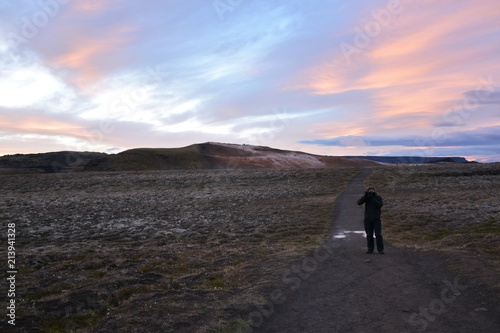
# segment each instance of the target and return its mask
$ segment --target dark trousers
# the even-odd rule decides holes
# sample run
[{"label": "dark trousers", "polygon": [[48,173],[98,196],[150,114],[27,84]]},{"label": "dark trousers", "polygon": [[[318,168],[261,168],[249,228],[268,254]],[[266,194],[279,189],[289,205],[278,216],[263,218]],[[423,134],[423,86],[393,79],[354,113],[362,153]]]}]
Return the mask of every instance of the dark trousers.
[{"label": "dark trousers", "polygon": [[373,252],[374,248],[374,239],[373,237],[375,233],[376,240],[376,244],[378,252],[384,251],[383,239],[381,231],[381,222],[380,218],[371,219],[366,217],[364,221],[365,230],[367,238],[367,245],[368,251]]}]

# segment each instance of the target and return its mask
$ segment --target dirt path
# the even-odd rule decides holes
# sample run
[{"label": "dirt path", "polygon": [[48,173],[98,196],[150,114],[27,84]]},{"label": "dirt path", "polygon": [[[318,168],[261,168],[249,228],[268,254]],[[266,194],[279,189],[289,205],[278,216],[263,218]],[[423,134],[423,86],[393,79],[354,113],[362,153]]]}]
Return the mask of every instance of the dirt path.
[{"label": "dirt path", "polygon": [[261,307],[261,316],[256,313],[254,332],[299,332],[303,333],[338,332],[470,332],[500,332],[500,321],[498,302],[485,287],[456,274],[447,269],[445,262],[437,253],[395,248],[386,243],[386,255],[366,254],[366,240],[362,232],[363,208],[355,203],[364,191],[363,181],[372,171],[365,170],[352,179],[347,189],[336,201],[330,241],[284,273],[281,284],[269,295],[273,302]]}]

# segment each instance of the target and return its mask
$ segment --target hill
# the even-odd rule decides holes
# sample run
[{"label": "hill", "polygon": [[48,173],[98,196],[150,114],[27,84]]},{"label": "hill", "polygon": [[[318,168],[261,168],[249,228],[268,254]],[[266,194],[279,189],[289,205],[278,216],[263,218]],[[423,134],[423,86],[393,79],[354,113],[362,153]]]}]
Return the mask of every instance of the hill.
[{"label": "hill", "polygon": [[244,145],[208,142],[207,143],[195,144],[180,148],[139,148],[127,150],[117,154],[110,154],[91,152],[77,152],[67,151],[36,154],[21,154],[0,156],[0,174],[23,173],[51,173],[85,171],[135,171],[158,170],[211,169],[298,169],[376,166],[382,164],[405,163],[466,163],[466,159],[462,157],[431,157],[361,156],[327,156],[317,155],[296,151],[283,150],[262,146]]},{"label": "hill", "polygon": [[290,151],[261,146],[242,145],[218,143],[196,144],[181,148],[143,148],[127,150],[121,153],[96,159],[90,162],[85,169],[89,171],[115,171],[148,170],[191,169],[224,169],[229,168],[252,169],[292,169],[315,168],[353,167],[377,165],[377,163],[359,158],[351,158],[315,155],[296,151]]},{"label": "hill", "polygon": [[100,158],[104,158],[109,155],[104,153],[88,152],[60,151],[62,152],[54,152],[34,154],[20,154],[0,156],[0,174],[21,173],[55,173],[66,172],[83,171],[89,162]]}]

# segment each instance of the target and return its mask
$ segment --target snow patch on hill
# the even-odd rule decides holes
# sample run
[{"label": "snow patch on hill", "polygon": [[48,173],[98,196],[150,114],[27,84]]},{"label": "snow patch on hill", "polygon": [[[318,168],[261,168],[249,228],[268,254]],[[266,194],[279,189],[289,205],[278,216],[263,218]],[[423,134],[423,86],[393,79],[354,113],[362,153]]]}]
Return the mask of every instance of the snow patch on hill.
[{"label": "snow patch on hill", "polygon": [[274,166],[279,167],[279,166],[284,167],[299,167],[320,168],[325,167],[325,164],[321,161],[314,157],[304,154],[292,153],[287,154],[276,154],[260,157],[263,159],[271,162]]},{"label": "snow patch on hill", "polygon": [[294,152],[274,150],[268,147],[255,146],[251,145],[242,145],[223,143],[217,143],[211,142],[211,144],[217,145],[230,148],[235,148],[252,154],[254,156],[248,159],[254,162],[261,162],[266,165],[271,165],[278,168],[321,168],[326,167],[325,163],[321,161],[317,158],[308,154],[299,152]]}]

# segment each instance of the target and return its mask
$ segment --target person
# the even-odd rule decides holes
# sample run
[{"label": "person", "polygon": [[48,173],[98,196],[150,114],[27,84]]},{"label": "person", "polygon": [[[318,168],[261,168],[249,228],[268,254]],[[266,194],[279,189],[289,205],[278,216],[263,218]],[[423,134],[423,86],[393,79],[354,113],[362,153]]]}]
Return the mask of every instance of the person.
[{"label": "person", "polygon": [[367,239],[367,254],[372,254],[374,250],[374,240],[373,236],[375,232],[376,244],[377,249],[380,254],[384,254],[384,249],[383,238],[381,230],[381,209],[383,205],[383,200],[381,196],[377,194],[374,187],[368,187],[363,197],[360,198],[357,202],[358,206],[359,205],[365,204],[364,223],[365,231]]}]

